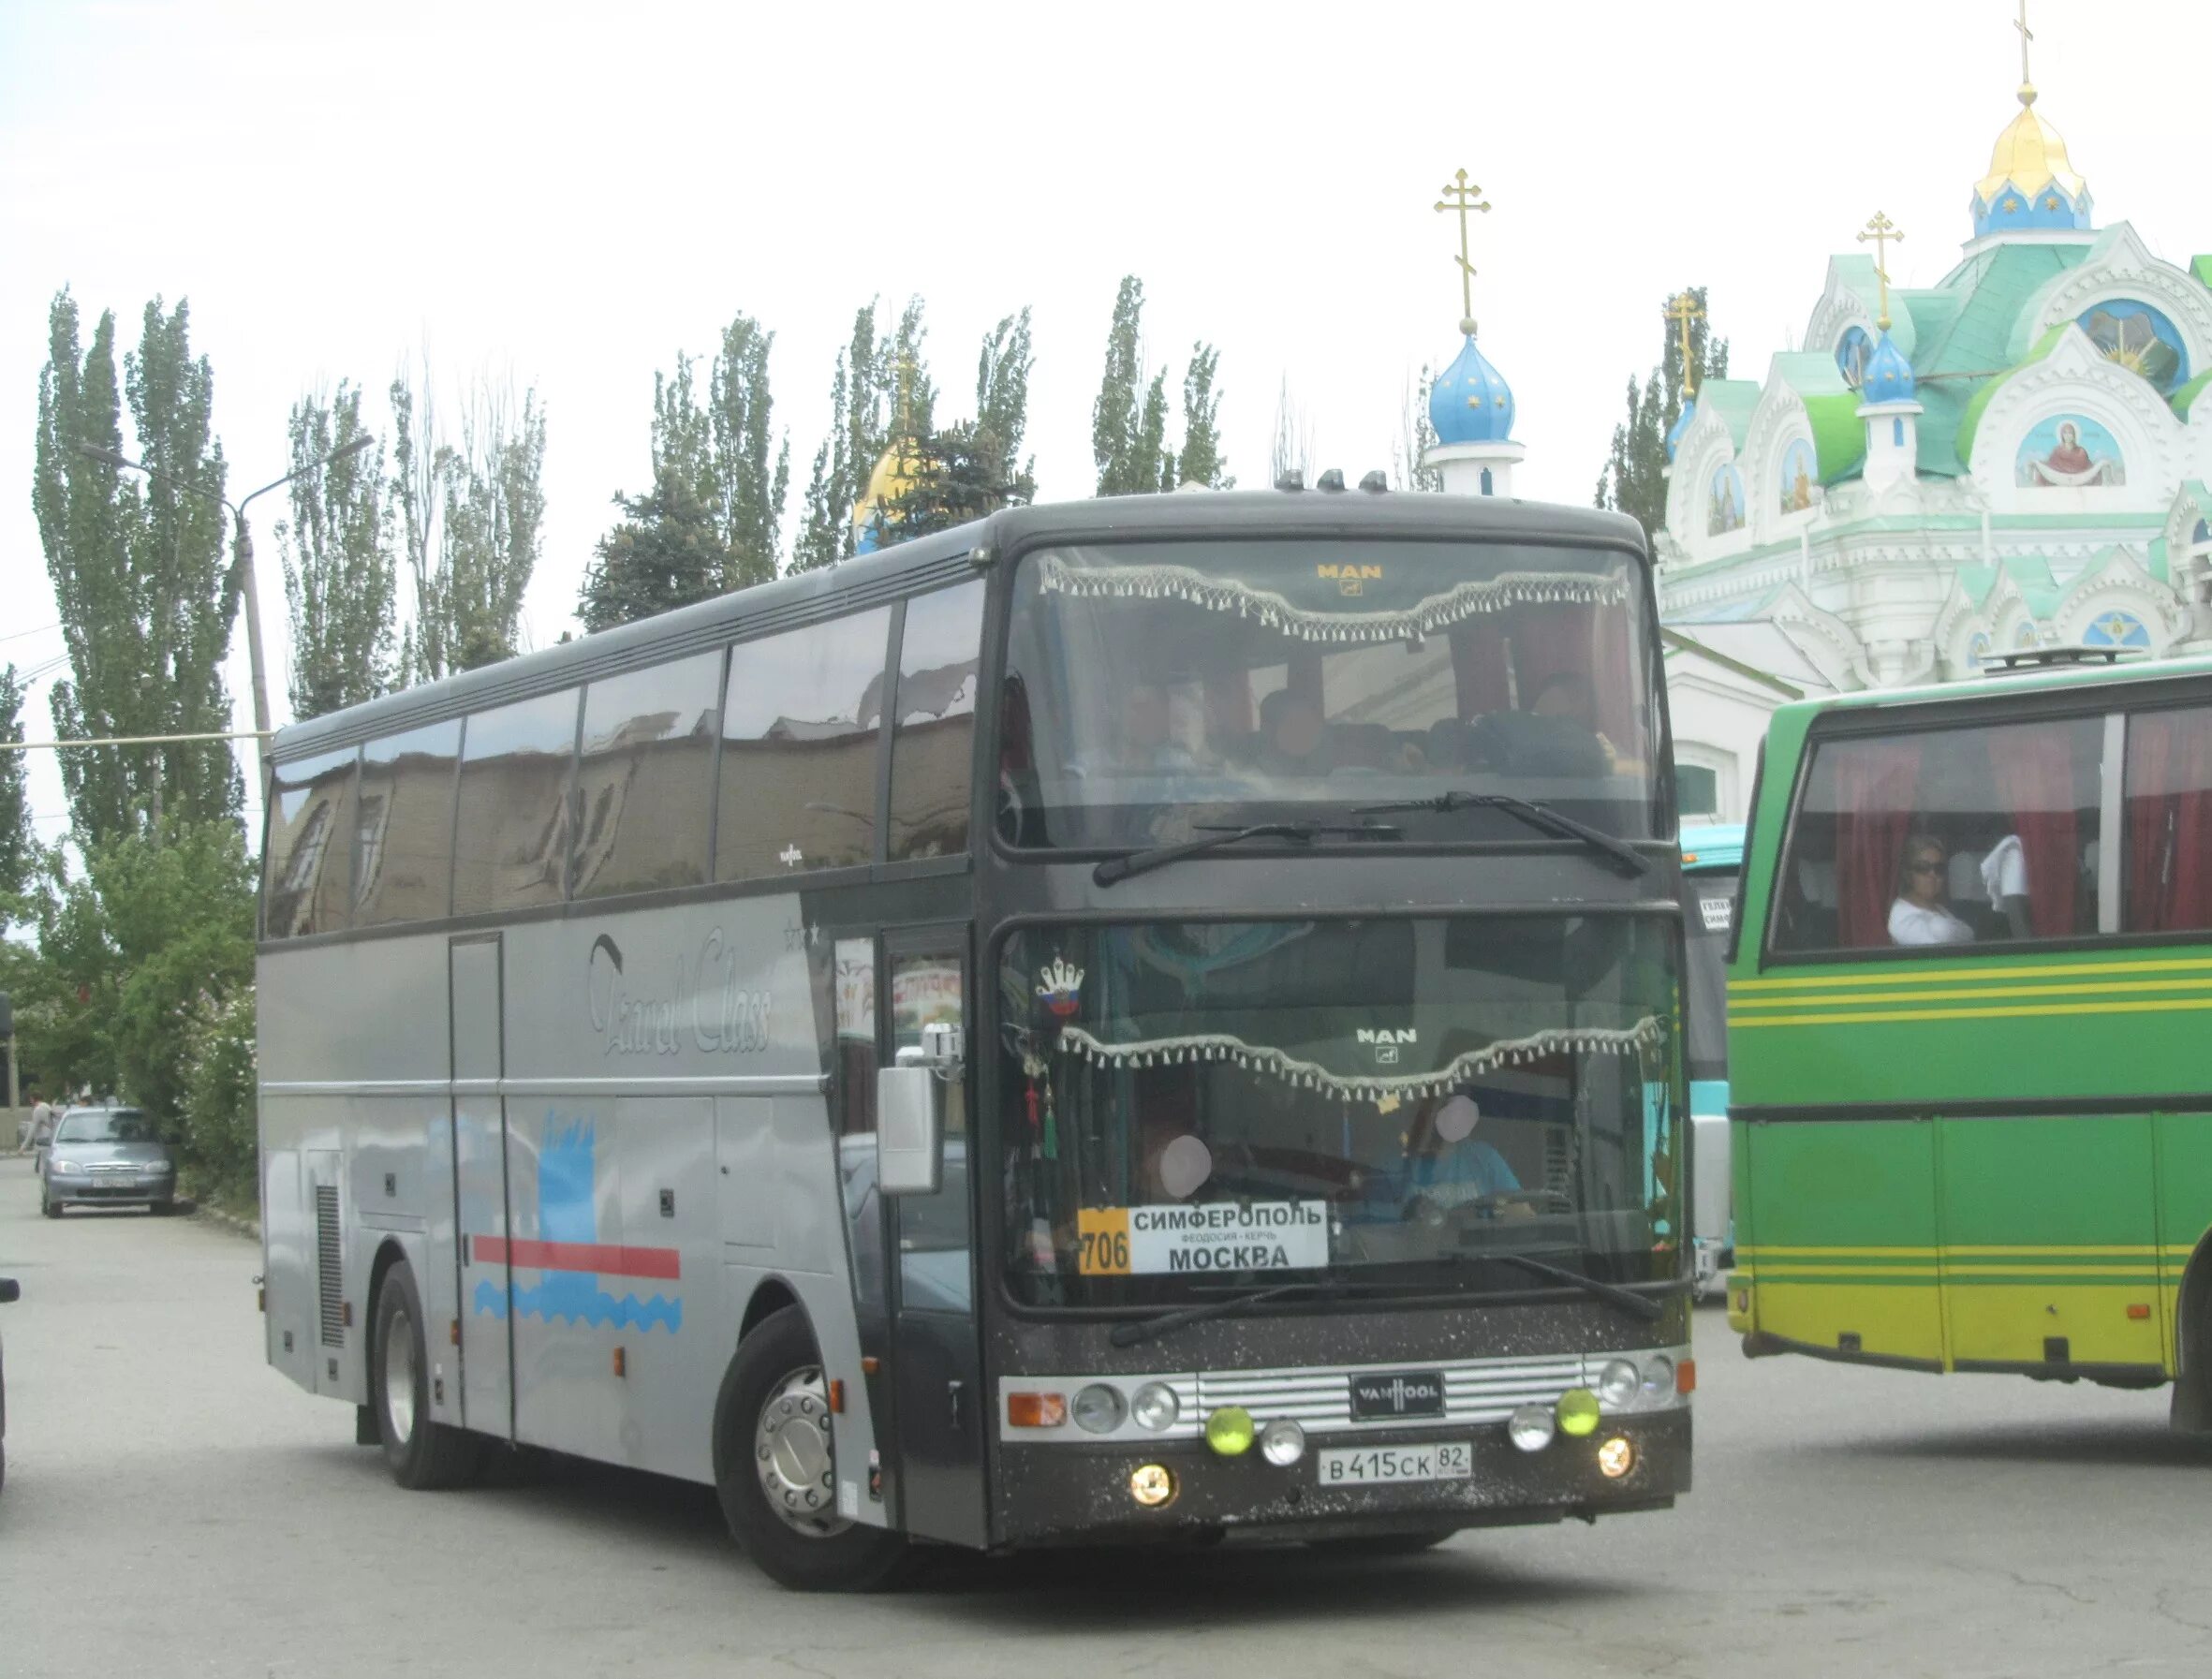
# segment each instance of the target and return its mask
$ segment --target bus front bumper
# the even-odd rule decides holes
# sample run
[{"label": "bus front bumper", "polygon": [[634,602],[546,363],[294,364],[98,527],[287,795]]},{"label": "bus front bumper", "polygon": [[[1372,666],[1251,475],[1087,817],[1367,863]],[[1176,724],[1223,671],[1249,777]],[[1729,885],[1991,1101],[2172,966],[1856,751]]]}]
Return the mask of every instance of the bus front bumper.
[{"label": "bus front bumper", "polygon": [[[1588,1436],[1559,1436],[1533,1453],[1513,1446],[1503,1424],[1312,1436],[1301,1462],[1278,1467],[1255,1449],[1234,1457],[1218,1456],[1200,1440],[1094,1446],[1001,1444],[993,1524],[995,1543],[1005,1547],[1186,1538],[1215,1532],[1288,1539],[1440,1532],[1468,1527],[1537,1524],[1668,1508],[1690,1487],[1691,1410],[1683,1408],[1604,1418]],[[1322,1453],[1351,1448],[1367,1452],[1456,1441],[1471,1446],[1471,1472],[1464,1478],[1379,1484],[1323,1484]],[[1144,1465],[1159,1465],[1172,1477],[1173,1496],[1154,1508],[1141,1506],[1132,1491],[1132,1476]],[[1600,1467],[1600,1449],[1615,1440],[1626,1440],[1633,1460],[1627,1473],[1611,1478]]]}]

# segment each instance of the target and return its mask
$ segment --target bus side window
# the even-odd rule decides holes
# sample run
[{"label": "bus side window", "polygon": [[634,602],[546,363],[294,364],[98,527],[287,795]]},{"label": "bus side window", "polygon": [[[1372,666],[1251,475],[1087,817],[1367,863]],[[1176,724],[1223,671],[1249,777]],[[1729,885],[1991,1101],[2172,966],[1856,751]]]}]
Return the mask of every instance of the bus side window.
[{"label": "bus side window", "polygon": [[818,869],[865,864],[873,861],[877,755],[891,608],[885,607],[734,646],[730,654],[717,801],[715,879],[726,881],[756,879]]},{"label": "bus side window", "polygon": [[454,846],[452,914],[519,909],[563,900],[572,824],[570,793],[578,722],[579,690],[571,688],[474,714],[468,719],[459,785]]},{"label": "bus side window", "polygon": [[348,921],[350,864],[357,774],[357,750],[350,748],[275,768],[272,775],[272,799],[264,853],[263,936],[277,939],[344,929]]},{"label": "bus side window", "polygon": [[2212,705],[2132,714],[2128,720],[2124,788],[2123,929],[2130,934],[2212,930]]},{"label": "bus side window", "polygon": [[707,877],[707,850],[721,655],[711,653],[591,683],[586,692],[578,775],[578,822],[571,896],[581,898],[703,884]]},{"label": "bus side window", "polygon": [[891,861],[960,854],[967,849],[974,729],[984,587],[981,580],[908,601],[901,643],[892,750],[888,855]]},{"label": "bus side window", "polygon": [[445,916],[449,909],[454,772],[463,726],[456,718],[366,744],[362,750],[353,850],[353,923],[357,928]]}]

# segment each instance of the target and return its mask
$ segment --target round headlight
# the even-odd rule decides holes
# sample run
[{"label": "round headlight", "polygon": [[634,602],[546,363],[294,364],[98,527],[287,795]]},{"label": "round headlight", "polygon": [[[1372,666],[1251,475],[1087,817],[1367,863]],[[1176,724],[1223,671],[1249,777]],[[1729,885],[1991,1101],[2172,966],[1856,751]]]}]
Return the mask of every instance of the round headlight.
[{"label": "round headlight", "polygon": [[1254,1422],[1246,1407],[1231,1406],[1216,1409],[1206,1419],[1204,1436],[1207,1445],[1220,1456],[1239,1456],[1251,1447],[1255,1435]]},{"label": "round headlight", "polygon": [[1600,1372],[1596,1386],[1597,1394],[1606,1407],[1617,1408],[1627,1406],[1633,1401],[1641,1388],[1642,1376],[1635,1364],[1624,1358],[1608,1361]]},{"label": "round headlight", "polygon": [[1132,1498],[1143,1507],[1155,1508],[1170,1502],[1175,1495],[1175,1480],[1170,1469],[1158,1464],[1144,1464],[1131,1472],[1128,1484]]},{"label": "round headlight", "polygon": [[1509,1418],[1509,1436],[1515,1447],[1526,1452],[1537,1452],[1547,1447],[1556,1436],[1556,1423],[1550,1408],[1530,1403],[1517,1407]]},{"label": "round headlight", "polygon": [[1076,1392],[1071,1408],[1074,1421],[1084,1431],[1095,1434],[1109,1434],[1119,1428],[1128,1413],[1128,1407],[1119,1390],[1106,1383],[1092,1383]]},{"label": "round headlight", "polygon": [[1165,1383],[1152,1382],[1141,1387],[1135,1394],[1131,1406],[1131,1414],[1139,1425],[1150,1431],[1158,1432],[1172,1427],[1179,1418],[1180,1405],[1174,1391]]},{"label": "round headlight", "polygon": [[1288,1466],[1296,1463],[1303,1457],[1305,1450],[1305,1437],[1302,1426],[1293,1420],[1280,1419],[1268,1423],[1259,1436],[1261,1452],[1268,1462],[1278,1466]]},{"label": "round headlight", "polygon": [[1674,1362],[1664,1353],[1651,1356],[1644,1365],[1642,1391],[1646,1401],[1656,1402],[1671,1397],[1675,1391],[1676,1374]]},{"label": "round headlight", "polygon": [[1574,1388],[1564,1392],[1556,1404],[1556,1417],[1560,1430],[1571,1436],[1585,1436],[1595,1431],[1600,1419],[1600,1403],[1596,1394],[1585,1388]]},{"label": "round headlight", "polygon": [[1604,1441],[1598,1450],[1597,1459],[1600,1469],[1606,1478],[1617,1480],[1627,1475],[1633,1469],[1636,1455],[1632,1443],[1625,1437],[1615,1436]]}]

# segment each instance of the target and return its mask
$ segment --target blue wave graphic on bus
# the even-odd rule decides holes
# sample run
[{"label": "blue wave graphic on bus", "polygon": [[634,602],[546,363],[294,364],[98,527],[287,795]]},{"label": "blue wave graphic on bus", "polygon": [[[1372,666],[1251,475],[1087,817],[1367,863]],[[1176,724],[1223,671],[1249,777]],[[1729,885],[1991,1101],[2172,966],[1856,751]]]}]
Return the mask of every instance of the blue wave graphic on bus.
[{"label": "blue wave graphic on bus", "polygon": [[[554,1273],[544,1277],[538,1285],[513,1289],[513,1309],[522,1317],[579,1323],[592,1327],[633,1327],[646,1331],[658,1324],[673,1333],[681,1329],[683,1303],[656,1294],[642,1302],[633,1293],[618,1298],[597,1287],[591,1277]],[[474,1298],[475,1309],[502,1320],[508,1316],[509,1303],[504,1293],[489,1281],[479,1282]]]},{"label": "blue wave graphic on bus", "polygon": [[[478,1282],[473,1296],[474,1310],[504,1321],[511,1309],[517,1317],[599,1327],[650,1329],[657,1324],[676,1333],[681,1327],[684,1302],[656,1293],[642,1301],[633,1291],[618,1297],[598,1286],[599,1271],[552,1269],[519,1259],[511,1267],[508,1289],[484,1279]],[[598,1246],[596,1193],[596,1124],[587,1120],[565,1124],[550,1110],[545,1119],[537,1173],[538,1245],[554,1245],[566,1248]],[[539,1281],[526,1286],[514,1285],[511,1271],[539,1269]],[[664,1250],[621,1250],[641,1255]]]}]

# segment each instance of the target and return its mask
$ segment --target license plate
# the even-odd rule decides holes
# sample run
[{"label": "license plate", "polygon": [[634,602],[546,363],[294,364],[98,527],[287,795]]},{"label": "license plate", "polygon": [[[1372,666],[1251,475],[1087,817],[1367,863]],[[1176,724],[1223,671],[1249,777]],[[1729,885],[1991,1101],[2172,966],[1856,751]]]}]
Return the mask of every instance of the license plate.
[{"label": "license plate", "polygon": [[1389,1484],[1458,1480],[1471,1477],[1471,1442],[1437,1442],[1412,1446],[1323,1450],[1317,1455],[1317,1470],[1321,1486]]}]

